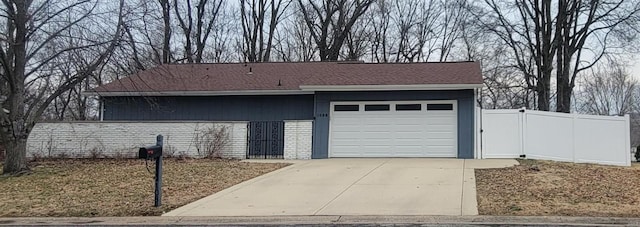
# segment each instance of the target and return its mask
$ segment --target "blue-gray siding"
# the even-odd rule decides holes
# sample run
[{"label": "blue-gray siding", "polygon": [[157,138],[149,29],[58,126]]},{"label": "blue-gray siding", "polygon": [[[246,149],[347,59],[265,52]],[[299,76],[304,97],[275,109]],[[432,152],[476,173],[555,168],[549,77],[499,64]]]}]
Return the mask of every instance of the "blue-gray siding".
[{"label": "blue-gray siding", "polygon": [[474,135],[473,131],[474,125],[474,98],[473,90],[449,90],[445,91],[391,91],[369,92],[317,92],[315,98],[315,119],[313,133],[313,145],[312,158],[328,158],[329,122],[330,102],[335,101],[386,101],[409,100],[457,100],[458,110],[458,158],[473,158],[473,141]]},{"label": "blue-gray siding", "polygon": [[473,158],[474,120],[474,109],[473,90],[468,90],[426,91],[387,91],[365,92],[318,92],[314,95],[286,95],[264,96],[218,96],[170,97],[104,97],[104,120],[198,120],[221,121],[270,121],[293,120],[306,120],[315,119],[313,129],[313,145],[312,158],[328,158],[329,128],[329,115],[330,101],[386,101],[409,100],[457,100],[458,110],[458,158]]},{"label": "blue-gray siding", "polygon": [[104,112],[103,119],[108,120],[198,120],[221,121],[271,121],[294,120],[313,120],[313,95],[275,95],[273,96],[204,96],[182,97],[103,97]]}]

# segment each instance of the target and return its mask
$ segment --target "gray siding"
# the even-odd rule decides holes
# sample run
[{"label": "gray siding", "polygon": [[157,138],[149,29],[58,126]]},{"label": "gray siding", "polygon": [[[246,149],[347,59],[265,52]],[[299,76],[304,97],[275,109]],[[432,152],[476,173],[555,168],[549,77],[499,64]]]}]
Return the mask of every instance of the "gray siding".
[{"label": "gray siding", "polygon": [[270,96],[204,96],[182,97],[103,97],[104,109],[103,120],[197,120],[220,121],[270,121],[293,120],[313,120],[313,95],[274,95]]},{"label": "gray siding", "polygon": [[315,121],[313,131],[313,147],[312,158],[328,158],[328,152],[329,120],[330,106],[330,102],[335,101],[385,101],[408,100],[457,100],[458,110],[458,158],[473,158],[473,145],[474,111],[473,90],[454,90],[450,91],[392,91],[370,92],[316,92],[315,103]]}]

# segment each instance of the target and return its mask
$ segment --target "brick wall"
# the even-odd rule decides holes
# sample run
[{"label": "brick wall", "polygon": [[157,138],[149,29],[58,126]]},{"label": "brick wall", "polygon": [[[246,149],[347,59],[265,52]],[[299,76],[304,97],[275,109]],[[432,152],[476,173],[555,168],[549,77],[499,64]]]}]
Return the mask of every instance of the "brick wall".
[{"label": "brick wall", "polygon": [[137,156],[138,147],[155,144],[156,134],[162,134],[164,138],[164,154],[183,155],[194,157],[202,157],[205,152],[198,152],[196,137],[211,127],[227,127],[229,144],[222,150],[222,156],[228,158],[245,158],[246,154],[247,134],[247,122],[67,122],[63,123],[38,123],[31,132],[27,142],[27,156],[37,155],[47,157],[90,157],[94,154],[110,157],[132,157]]},{"label": "brick wall", "polygon": [[312,143],[312,128],[313,124],[312,121],[285,121],[284,131],[284,159],[311,159]]}]

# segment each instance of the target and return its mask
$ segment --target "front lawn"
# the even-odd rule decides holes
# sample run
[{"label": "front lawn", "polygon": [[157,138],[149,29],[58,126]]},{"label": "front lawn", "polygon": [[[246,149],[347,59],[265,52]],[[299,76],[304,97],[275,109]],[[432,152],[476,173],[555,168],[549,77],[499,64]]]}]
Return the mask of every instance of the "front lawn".
[{"label": "front lawn", "polygon": [[548,216],[605,216],[628,217],[640,217],[640,166],[637,162],[630,167],[619,167],[589,164],[578,164],[548,161],[520,160],[520,166],[497,169],[475,169],[476,174],[478,205],[479,213],[483,215],[525,215]]},{"label": "front lawn", "polygon": [[[283,167],[289,164],[275,163],[251,163],[232,160],[188,159],[165,159],[163,167],[163,207],[153,208],[154,175],[147,171],[144,160],[132,159],[68,159],[66,160],[53,160],[29,163],[34,173],[17,177],[0,176],[0,216],[125,216],[158,215],[199,199],[239,183]],[[153,162],[149,161],[150,169],[154,171]]]}]

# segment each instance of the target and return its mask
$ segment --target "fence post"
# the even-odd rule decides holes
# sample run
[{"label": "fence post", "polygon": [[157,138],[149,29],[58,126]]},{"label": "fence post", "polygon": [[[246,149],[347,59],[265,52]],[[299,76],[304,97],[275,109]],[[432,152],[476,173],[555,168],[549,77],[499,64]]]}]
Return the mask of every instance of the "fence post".
[{"label": "fence post", "polygon": [[526,158],[526,152],[525,154],[526,146],[526,122],[526,117],[527,113],[526,108],[522,107],[518,112],[519,120],[519,131],[520,137],[520,157],[522,158]]},{"label": "fence post", "polygon": [[578,117],[577,114],[573,113],[572,114],[572,119],[571,124],[572,130],[571,128],[572,135],[571,139],[572,139],[571,143],[572,147],[572,160],[575,164],[576,162],[576,145],[575,143],[577,138],[576,137],[576,132],[575,128],[577,117]]},{"label": "fence post", "polygon": [[630,135],[630,116],[629,114],[625,114],[625,128],[626,126],[625,133],[625,149],[627,154],[626,157],[626,164],[627,166],[631,166],[631,158]]}]

